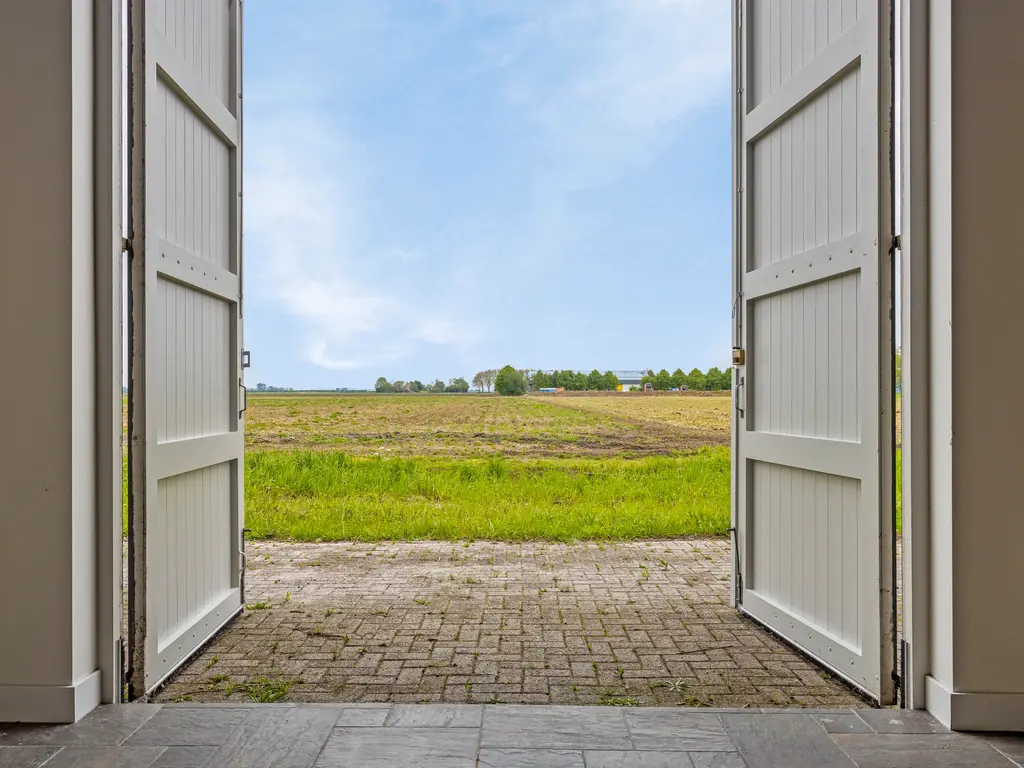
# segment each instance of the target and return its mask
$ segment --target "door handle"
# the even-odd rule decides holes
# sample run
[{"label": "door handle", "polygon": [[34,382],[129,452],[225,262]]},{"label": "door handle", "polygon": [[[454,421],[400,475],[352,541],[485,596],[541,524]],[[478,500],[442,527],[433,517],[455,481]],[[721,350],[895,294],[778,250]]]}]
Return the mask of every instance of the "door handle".
[{"label": "door handle", "polygon": [[247,409],[247,389],[243,382],[243,381],[240,377],[238,383],[242,391],[242,405],[239,411],[238,416],[240,420]]}]

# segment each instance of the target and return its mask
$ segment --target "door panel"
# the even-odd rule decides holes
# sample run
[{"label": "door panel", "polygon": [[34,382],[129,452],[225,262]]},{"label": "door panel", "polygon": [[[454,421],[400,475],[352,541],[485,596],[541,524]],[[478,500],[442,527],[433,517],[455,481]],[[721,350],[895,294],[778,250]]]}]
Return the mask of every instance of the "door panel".
[{"label": "door panel", "polygon": [[740,608],[884,704],[891,702],[893,668],[891,298],[891,20],[889,0],[743,0],[736,15],[737,119],[736,342],[745,352],[736,371],[734,470],[736,474],[737,591]]},{"label": "door panel", "polygon": [[243,445],[241,342],[241,131],[240,127],[241,13],[238,0],[132,0],[131,239],[130,536],[130,696],[136,699],[148,693],[241,610],[241,557]]}]

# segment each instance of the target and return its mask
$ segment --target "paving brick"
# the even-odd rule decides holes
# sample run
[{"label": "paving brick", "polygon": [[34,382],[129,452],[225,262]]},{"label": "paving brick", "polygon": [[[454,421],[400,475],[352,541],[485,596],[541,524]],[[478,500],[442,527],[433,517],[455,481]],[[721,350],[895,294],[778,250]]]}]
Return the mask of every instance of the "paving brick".
[{"label": "paving brick", "polygon": [[729,607],[729,541],[717,540],[633,542],[608,545],[474,542],[467,547],[435,542],[313,544],[252,542],[247,584],[247,603],[269,602],[271,609],[245,612],[162,690],[156,700],[228,701],[245,699],[244,683],[264,676],[290,684],[287,701],[502,703],[554,703],[595,704],[628,697],[643,705],[800,706],[856,707],[863,702],[834,678],[823,679],[818,668]]}]

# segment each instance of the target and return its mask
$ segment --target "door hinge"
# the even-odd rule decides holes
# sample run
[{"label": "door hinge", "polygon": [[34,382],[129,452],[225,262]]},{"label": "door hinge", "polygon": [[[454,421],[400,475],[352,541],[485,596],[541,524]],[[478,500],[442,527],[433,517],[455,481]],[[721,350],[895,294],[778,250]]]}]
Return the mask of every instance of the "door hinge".
[{"label": "door hinge", "polygon": [[131,246],[131,241],[125,237],[121,237],[121,251],[124,253],[130,253],[132,249]]},{"label": "door hinge", "polygon": [[902,242],[901,235],[898,234],[893,237],[892,243],[892,247],[891,252],[902,249]]}]

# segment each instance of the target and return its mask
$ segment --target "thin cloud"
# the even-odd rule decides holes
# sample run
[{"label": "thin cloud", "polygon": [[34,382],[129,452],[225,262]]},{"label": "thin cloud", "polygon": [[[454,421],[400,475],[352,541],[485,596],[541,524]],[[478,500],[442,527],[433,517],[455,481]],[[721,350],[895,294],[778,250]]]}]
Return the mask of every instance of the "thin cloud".
[{"label": "thin cloud", "polygon": [[390,291],[387,284],[374,284],[360,278],[366,264],[414,260],[416,251],[396,246],[377,251],[362,244],[366,225],[361,216],[361,177],[358,154],[337,131],[329,130],[327,118],[315,110],[285,106],[281,111],[291,117],[263,124],[250,137],[247,207],[248,228],[263,257],[256,277],[286,312],[302,322],[303,339],[300,354],[304,360],[330,370],[355,370],[402,358],[422,343],[444,346],[464,346],[478,341],[480,333],[434,307],[424,307],[415,293]]}]

